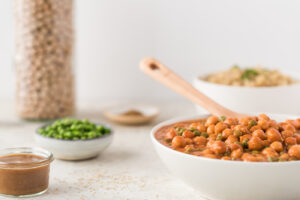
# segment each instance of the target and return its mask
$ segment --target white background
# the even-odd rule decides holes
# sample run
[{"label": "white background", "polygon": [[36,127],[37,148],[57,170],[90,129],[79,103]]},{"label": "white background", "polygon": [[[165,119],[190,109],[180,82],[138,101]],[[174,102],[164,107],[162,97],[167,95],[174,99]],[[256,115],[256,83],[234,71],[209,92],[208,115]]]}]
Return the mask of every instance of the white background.
[{"label": "white background", "polygon": [[[211,70],[226,68],[236,63],[243,66],[261,64],[271,68],[281,68],[299,71],[300,34],[299,13],[300,1],[296,0],[190,0],[76,0],[76,23],[77,35],[75,67],[77,86],[77,95],[79,99],[116,99],[120,100],[141,99],[178,99],[177,95],[152,80],[139,71],[138,66],[139,60],[145,56],[153,56],[159,59],[179,73],[186,79],[190,81],[196,76]],[[14,78],[13,69],[13,0],[1,0],[0,17],[0,99],[13,99]]]}]

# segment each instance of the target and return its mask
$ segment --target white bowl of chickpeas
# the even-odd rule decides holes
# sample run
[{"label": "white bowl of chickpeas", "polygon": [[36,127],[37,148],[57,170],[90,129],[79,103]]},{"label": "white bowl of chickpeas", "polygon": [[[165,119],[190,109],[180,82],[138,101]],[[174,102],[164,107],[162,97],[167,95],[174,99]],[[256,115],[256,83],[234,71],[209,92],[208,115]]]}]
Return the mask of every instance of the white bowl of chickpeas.
[{"label": "white bowl of chickpeas", "polygon": [[275,200],[286,200],[299,199],[300,193],[299,187],[300,181],[300,119],[294,116],[286,115],[268,115],[263,114],[253,117],[246,117],[239,120],[225,117],[218,118],[214,116],[204,115],[193,117],[178,118],[164,122],[154,127],[151,133],[151,138],[158,155],[173,174],[197,190],[204,198],[219,200],[266,200],[270,199]]},{"label": "white bowl of chickpeas", "polygon": [[[230,109],[244,113],[262,112],[267,113],[276,113],[293,114],[295,115],[300,114],[300,95],[298,94],[300,90],[300,74],[293,72],[280,72],[276,70],[268,70],[260,67],[250,68],[242,68],[234,67],[228,70],[210,74],[199,77],[194,80],[194,86],[202,92],[213,99],[220,104]],[[200,114],[206,114],[207,112],[197,105],[197,109]]]}]

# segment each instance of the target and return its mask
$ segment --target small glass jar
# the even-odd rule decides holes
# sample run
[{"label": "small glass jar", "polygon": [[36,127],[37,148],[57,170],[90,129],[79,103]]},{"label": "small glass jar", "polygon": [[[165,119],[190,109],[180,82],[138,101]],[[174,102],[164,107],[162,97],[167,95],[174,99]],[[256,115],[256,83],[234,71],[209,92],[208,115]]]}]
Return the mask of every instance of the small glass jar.
[{"label": "small glass jar", "polygon": [[33,148],[23,147],[21,148],[9,148],[0,150],[0,195],[4,196],[17,197],[30,197],[39,195],[44,193],[48,190],[49,180],[50,164],[53,160],[53,155],[46,150],[39,148]]}]

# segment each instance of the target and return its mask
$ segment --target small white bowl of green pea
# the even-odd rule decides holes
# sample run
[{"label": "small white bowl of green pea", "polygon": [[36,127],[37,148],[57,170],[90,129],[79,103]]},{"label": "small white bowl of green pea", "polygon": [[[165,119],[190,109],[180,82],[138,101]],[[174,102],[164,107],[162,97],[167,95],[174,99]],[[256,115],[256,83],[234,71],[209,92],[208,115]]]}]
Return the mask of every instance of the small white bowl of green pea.
[{"label": "small white bowl of green pea", "polygon": [[111,128],[105,125],[100,124],[91,122],[86,119],[81,120],[75,119],[66,118],[64,119],[60,119],[50,123],[48,123],[37,129],[35,136],[35,140],[38,145],[52,152],[55,158],[65,160],[82,160],[92,158],[97,156],[104,150],[109,146],[112,141],[113,137],[113,132]]}]

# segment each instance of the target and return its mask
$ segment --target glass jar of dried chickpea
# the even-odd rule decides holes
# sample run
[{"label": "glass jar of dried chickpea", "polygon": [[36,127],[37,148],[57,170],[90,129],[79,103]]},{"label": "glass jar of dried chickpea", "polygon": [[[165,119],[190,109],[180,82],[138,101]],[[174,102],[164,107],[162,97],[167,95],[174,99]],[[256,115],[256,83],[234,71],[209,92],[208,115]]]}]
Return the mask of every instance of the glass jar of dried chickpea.
[{"label": "glass jar of dried chickpea", "polygon": [[73,46],[73,0],[14,0],[14,7],[15,37],[15,58],[14,56],[16,75],[16,100],[17,112],[20,117],[27,119],[52,119],[67,116],[72,114],[74,110],[74,81],[72,68]]}]

